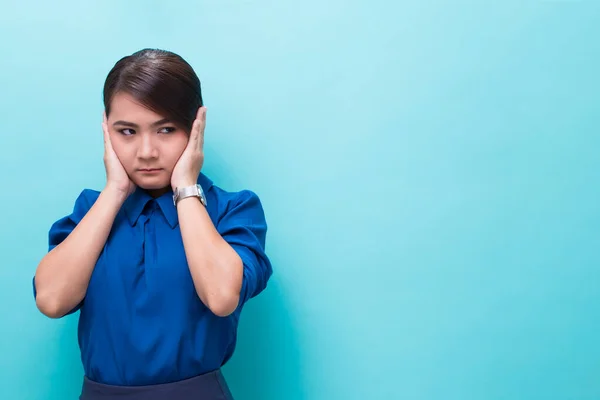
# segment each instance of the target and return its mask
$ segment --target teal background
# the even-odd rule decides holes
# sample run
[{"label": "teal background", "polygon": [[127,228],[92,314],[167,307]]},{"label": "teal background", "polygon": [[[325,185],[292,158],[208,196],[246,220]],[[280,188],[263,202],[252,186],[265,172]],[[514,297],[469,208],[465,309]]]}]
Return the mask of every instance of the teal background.
[{"label": "teal background", "polygon": [[77,194],[85,187],[101,189],[105,179],[102,161],[101,90],[107,72],[119,58],[147,46],[178,52],[193,65],[201,79],[208,111],[205,172],[223,189],[254,189],[264,202],[270,229],[266,242],[276,271],[265,293],[249,303],[241,321],[237,352],[224,370],[237,400],[405,399],[428,400],[600,399],[600,238],[599,183],[600,3],[592,1],[452,2],[360,1],[148,1],[44,2],[0,2],[0,108],[2,116],[0,170],[3,187],[0,199],[0,398],[23,400],[76,399],[82,375],[76,338],[77,315],[50,321],[35,309],[30,280],[47,247],[47,231],[53,221],[70,212]]}]

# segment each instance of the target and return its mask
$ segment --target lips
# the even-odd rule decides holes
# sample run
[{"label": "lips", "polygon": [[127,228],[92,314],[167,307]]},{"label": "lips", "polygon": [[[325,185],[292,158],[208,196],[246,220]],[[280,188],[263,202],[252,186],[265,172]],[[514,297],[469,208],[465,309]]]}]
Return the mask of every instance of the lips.
[{"label": "lips", "polygon": [[148,173],[161,171],[163,169],[159,168],[140,168],[142,169],[138,169],[138,171]]}]

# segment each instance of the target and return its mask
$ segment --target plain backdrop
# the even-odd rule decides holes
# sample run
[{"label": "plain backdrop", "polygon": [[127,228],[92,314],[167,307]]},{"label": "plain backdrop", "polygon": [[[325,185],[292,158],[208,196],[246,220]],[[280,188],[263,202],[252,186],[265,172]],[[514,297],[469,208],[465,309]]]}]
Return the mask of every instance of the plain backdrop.
[{"label": "plain backdrop", "polygon": [[593,1],[299,1],[22,1],[0,1],[0,322],[0,399],[59,400],[76,399],[83,379],[76,337],[77,315],[50,321],[36,310],[30,281],[46,250],[49,225],[70,211],[82,188],[102,189],[105,179],[102,158],[102,86],[107,73],[118,59],[147,46],[177,52],[192,64],[201,79],[207,110],[205,173],[226,190],[252,189],[262,198],[269,225],[267,248],[275,269],[267,290],[249,303],[241,319],[237,352],[224,370],[237,400],[407,399],[411,400],[600,399],[600,234],[599,183],[600,3]]}]

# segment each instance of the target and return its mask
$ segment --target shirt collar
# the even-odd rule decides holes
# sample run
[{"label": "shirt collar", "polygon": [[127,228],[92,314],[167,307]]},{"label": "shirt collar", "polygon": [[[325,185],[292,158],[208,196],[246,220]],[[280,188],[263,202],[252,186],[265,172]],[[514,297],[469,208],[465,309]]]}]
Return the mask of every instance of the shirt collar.
[{"label": "shirt collar", "polygon": [[[145,206],[152,198],[147,191],[139,187],[137,187],[135,191],[127,198],[124,204],[124,209],[127,215],[129,221],[132,226],[136,224]],[[177,211],[172,199],[173,193],[171,189],[156,199],[156,200],[163,214],[172,228],[178,225],[178,218]],[[213,184],[213,182],[205,175],[201,173],[197,181],[201,186],[206,196]]]}]

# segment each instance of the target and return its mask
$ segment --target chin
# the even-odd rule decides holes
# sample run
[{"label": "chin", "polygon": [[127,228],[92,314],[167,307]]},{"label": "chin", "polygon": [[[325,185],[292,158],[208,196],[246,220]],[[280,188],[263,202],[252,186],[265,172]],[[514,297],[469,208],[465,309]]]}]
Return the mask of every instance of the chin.
[{"label": "chin", "polygon": [[170,187],[170,181],[166,181],[163,179],[139,179],[134,182],[138,187],[139,187],[146,190],[156,190],[163,189],[167,187],[171,188]]}]

